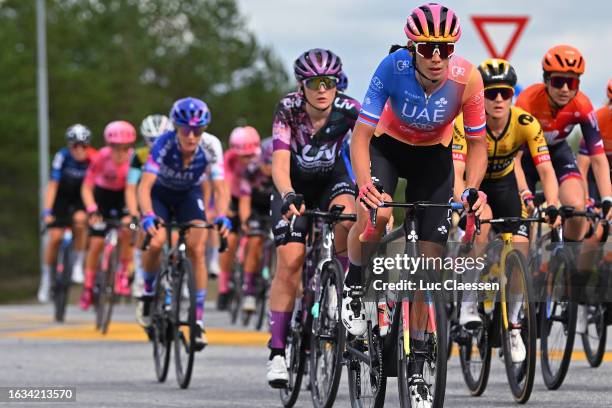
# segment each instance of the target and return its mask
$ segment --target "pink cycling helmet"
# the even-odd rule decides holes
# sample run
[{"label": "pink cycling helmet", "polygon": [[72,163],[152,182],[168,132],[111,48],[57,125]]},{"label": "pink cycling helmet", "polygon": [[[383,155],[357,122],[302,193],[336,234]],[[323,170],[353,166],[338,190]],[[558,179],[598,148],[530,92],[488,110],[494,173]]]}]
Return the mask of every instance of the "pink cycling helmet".
[{"label": "pink cycling helmet", "polygon": [[298,82],[302,81],[309,78],[319,76],[333,76],[340,79],[340,73],[342,70],[342,62],[339,56],[338,56],[331,51],[317,48],[306,51],[297,58],[294,63],[294,75]]},{"label": "pink cycling helmet", "polygon": [[259,154],[261,152],[260,145],[260,136],[255,128],[248,126],[243,127],[237,127],[232,132],[229,140],[230,148],[234,150],[238,155],[243,156]]},{"label": "pink cycling helmet", "polygon": [[414,42],[457,42],[461,36],[461,29],[457,15],[450,9],[442,5],[435,3],[428,3],[415,8],[408,17],[404,30],[408,38]]},{"label": "pink cycling helmet", "polygon": [[129,122],[125,121],[113,121],[106,126],[104,132],[104,136],[106,144],[131,144],[135,142],[137,137],[136,130]]}]

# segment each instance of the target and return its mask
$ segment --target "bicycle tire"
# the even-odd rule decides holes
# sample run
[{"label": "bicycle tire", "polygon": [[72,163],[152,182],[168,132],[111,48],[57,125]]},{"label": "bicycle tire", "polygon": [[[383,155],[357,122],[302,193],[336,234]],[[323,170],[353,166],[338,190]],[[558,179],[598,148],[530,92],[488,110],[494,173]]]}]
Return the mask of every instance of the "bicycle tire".
[{"label": "bicycle tire", "polygon": [[[376,370],[373,374],[370,365],[355,358],[348,358],[347,364],[349,392],[350,400],[352,408],[381,408],[384,406],[387,382],[387,378],[384,373],[383,362],[383,340],[378,333],[378,328],[373,329],[371,322],[368,322],[368,336],[372,341],[366,342],[359,339],[354,339],[351,343],[352,347],[360,349],[370,355],[370,353],[375,354],[374,360],[377,365]],[[364,378],[370,381],[361,381]],[[362,391],[368,391],[370,395]]]},{"label": "bicycle tire", "polygon": [[[467,387],[472,396],[479,396],[483,394],[487,386],[490,372],[492,348],[489,339],[489,329],[491,324],[487,315],[481,314],[483,325],[478,329],[469,331],[469,345],[463,345],[459,346],[459,355],[463,377]],[[480,359],[480,369],[476,378],[471,369],[472,363],[472,356],[475,350],[478,354]],[[476,344],[473,343],[476,339]]]},{"label": "bicycle tire", "polygon": [[[308,317],[306,322],[302,321],[303,311],[302,307],[299,307],[294,310],[285,349],[285,360],[288,368],[289,378],[286,388],[281,388],[279,392],[281,401],[285,408],[289,408],[293,407],[299,396],[302,382],[306,366],[306,335],[309,329],[309,321],[310,317]],[[306,316],[310,316],[309,312]]]},{"label": "bicycle tire", "polygon": [[[175,367],[177,382],[182,389],[188,388],[191,378],[193,369],[195,352],[196,351],[194,346],[196,333],[196,295],[195,280],[191,263],[188,259],[182,259],[177,265],[175,285],[173,290],[174,298],[174,317],[173,321],[174,343]],[[186,293],[183,288],[183,284],[186,284]],[[186,335],[184,328],[189,329]],[[187,299],[182,298],[187,294]]]},{"label": "bicycle tire", "polygon": [[[112,316],[113,307],[115,300],[114,284],[116,271],[119,263],[119,248],[116,246],[109,250],[105,249],[105,256],[108,256],[107,267],[102,273],[105,277],[104,284],[101,289],[99,296],[99,306],[98,310],[99,316],[99,329],[102,334],[106,334],[108,331]],[[108,255],[106,255],[106,251],[109,251]]]},{"label": "bicycle tire", "polygon": [[64,322],[65,318],[66,309],[72,277],[72,268],[73,264],[72,253],[72,245],[61,245],[60,250],[59,257],[62,261],[63,268],[61,275],[58,276],[57,271],[57,262],[54,271],[54,288],[53,292],[54,296],[54,315],[56,322]]},{"label": "bicycle tire", "polygon": [[[533,298],[533,288],[531,282],[531,276],[528,272],[526,259],[522,253],[517,250],[511,250],[507,255],[505,261],[505,274],[507,281],[511,282],[512,272],[516,266],[522,282],[523,290],[523,315],[520,323],[521,329],[521,336],[526,349],[526,358],[520,363],[513,364],[510,349],[509,331],[504,330],[504,316],[501,316],[501,334],[505,368],[512,395],[517,403],[526,403],[529,399],[533,388],[536,365],[536,355],[537,323]],[[511,287],[508,283],[502,290]],[[501,312],[503,315],[503,307],[500,307]],[[510,299],[508,294],[505,299]]]},{"label": "bicycle tire", "polygon": [[[440,291],[430,291],[426,293],[431,298],[430,311],[435,312],[435,332],[425,341],[427,350],[422,374],[426,384],[430,384],[430,389],[433,399],[433,408],[443,407],[445,398],[448,352],[446,343],[448,339],[447,322],[447,313],[446,304]],[[411,401],[408,385],[409,377],[408,368],[411,360],[406,355],[404,348],[404,333],[401,328],[402,314],[398,313],[398,332],[396,355],[398,378],[398,388],[400,407],[411,407]],[[431,282],[437,281],[430,270],[420,273],[421,278]],[[401,302],[398,309],[401,313]],[[411,340],[411,347],[415,342]]]},{"label": "bicycle tire", "polygon": [[153,349],[153,354],[156,376],[158,382],[165,382],[169,370],[169,366],[171,351],[171,345],[173,334],[170,311],[172,310],[168,310],[166,302],[166,291],[171,289],[167,280],[168,276],[164,271],[159,276],[151,306],[151,321]]},{"label": "bicycle tire", "polygon": [[[594,368],[599,367],[603,360],[606,351],[607,333],[607,327],[605,313],[605,308],[601,303],[596,305],[586,305],[590,309],[586,316],[589,316],[586,333],[581,334],[581,338],[586,358],[590,366]],[[593,340],[593,345],[591,344],[591,340]]]},{"label": "bicycle tire", "polygon": [[264,278],[260,276],[259,278],[260,282],[260,286],[257,293],[256,298],[256,309],[255,313],[256,317],[255,324],[255,330],[259,331],[263,328],[264,322],[266,318],[266,314],[268,298],[268,282],[266,282]]},{"label": "bicycle tire", "polygon": [[[568,293],[564,292],[561,296],[567,296],[559,301],[552,299],[550,292],[546,296],[546,300],[542,305],[540,316],[541,339],[540,343],[541,351],[541,364],[544,383],[549,390],[556,390],[562,385],[569,368],[574,344],[577,314],[577,304],[570,299]],[[564,249],[560,248],[551,259],[546,277],[547,287],[557,288],[557,281],[565,288],[571,287],[571,273],[572,263],[568,254]],[[563,325],[564,341],[551,341],[554,322],[559,322]],[[557,368],[553,362],[561,351],[561,359]],[[554,332],[561,333],[560,328]]]},{"label": "bicycle tire", "polygon": [[241,268],[237,267],[233,270],[231,279],[232,287],[230,293],[229,310],[231,323],[235,325],[238,320],[238,317],[240,314],[242,302],[242,274],[240,269]]},{"label": "bicycle tire", "polygon": [[[335,400],[337,393],[342,373],[342,364],[346,333],[340,318],[341,314],[343,279],[342,266],[335,260],[326,264],[321,272],[321,293],[319,297],[319,305],[318,316],[313,316],[313,328],[310,338],[310,389],[314,408],[331,408]],[[321,356],[329,368],[319,375],[318,367],[326,365],[318,363]],[[325,378],[331,379],[321,388]],[[326,362],[328,354],[331,358],[331,362]],[[327,353],[330,348],[331,352]]]}]

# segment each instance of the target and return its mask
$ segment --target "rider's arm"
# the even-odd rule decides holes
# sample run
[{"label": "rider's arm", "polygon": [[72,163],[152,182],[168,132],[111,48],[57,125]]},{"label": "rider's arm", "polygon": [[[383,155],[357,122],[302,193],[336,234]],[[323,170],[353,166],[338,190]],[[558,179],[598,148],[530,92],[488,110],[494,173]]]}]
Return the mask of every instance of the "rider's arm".
[{"label": "rider's arm", "polygon": [[522,149],[520,149],[514,159],[514,170],[518,188],[519,192],[529,189],[528,185],[524,171],[522,167],[522,161],[523,153]]},{"label": "rider's arm", "polygon": [[139,216],[137,196],[137,184],[127,184],[125,190],[125,198],[126,206],[130,215],[134,217],[138,217]]},{"label": "rider's arm", "polygon": [[99,170],[101,164],[99,155],[89,166],[86,173],[85,177],[82,183],[81,190],[81,194],[83,203],[88,213],[95,212],[97,208],[93,192],[95,185],[95,181],[96,175]]},{"label": "rider's arm", "polygon": [[579,98],[579,106],[581,117],[579,121],[588,154],[590,158],[592,170],[596,181],[599,192],[601,197],[608,197],[612,196],[612,189],[610,177],[610,167],[604,149],[603,144],[597,123],[597,117],[591,103],[585,95],[579,93],[576,98]]},{"label": "rider's arm", "polygon": [[610,167],[606,155],[603,153],[601,153],[596,155],[590,156],[591,165],[595,178],[599,192],[601,197],[608,197],[612,196],[612,189],[610,175]]},{"label": "rider's arm", "polygon": [[478,189],[485,175],[487,167],[487,160],[486,119],[484,105],[484,98],[482,78],[478,70],[474,67],[464,92],[462,108],[464,129],[468,148],[465,167],[466,171],[466,188],[473,188]]},{"label": "rider's arm", "polygon": [[588,174],[591,163],[588,155],[582,151],[583,142],[581,142],[581,148],[577,157],[577,162],[578,168],[581,174],[583,184],[585,192],[585,201],[589,199],[588,178]]},{"label": "rider's arm", "polygon": [[215,199],[215,206],[218,215],[223,215],[227,214],[229,205],[229,190],[226,185],[226,181],[223,179],[213,179],[211,183],[212,183],[213,192]]},{"label": "rider's arm", "polygon": [[138,195],[138,202],[142,211],[142,214],[146,215],[154,213],[153,208],[151,197],[151,191],[154,184],[157,178],[157,174],[150,172],[144,171],[137,189]]},{"label": "rider's arm", "polygon": [[277,150],[273,152],[272,169],[272,177],[276,188],[283,197],[287,192],[293,191],[290,176],[290,156],[291,154],[289,150]]},{"label": "rider's arm", "polygon": [[57,192],[59,184],[58,181],[53,180],[49,180],[45,193],[44,204],[44,210],[48,210],[52,209],[55,199],[57,195]]},{"label": "rider's arm", "polygon": [[362,186],[371,180],[370,163],[370,155],[369,148],[371,139],[374,134],[375,128],[360,122],[358,122],[354,128],[351,140],[350,148],[351,162],[356,179],[357,186]]},{"label": "rider's arm", "polygon": [[242,225],[245,225],[251,213],[251,197],[250,195],[247,195],[239,197],[238,210],[239,218],[241,222]]},{"label": "rider's arm", "polygon": [[464,134],[462,115],[460,115],[455,120],[453,124],[452,156],[453,157],[454,173],[455,178],[454,185],[454,200],[461,203],[461,195],[466,188],[464,179],[465,173],[465,159],[467,152],[467,145]]}]

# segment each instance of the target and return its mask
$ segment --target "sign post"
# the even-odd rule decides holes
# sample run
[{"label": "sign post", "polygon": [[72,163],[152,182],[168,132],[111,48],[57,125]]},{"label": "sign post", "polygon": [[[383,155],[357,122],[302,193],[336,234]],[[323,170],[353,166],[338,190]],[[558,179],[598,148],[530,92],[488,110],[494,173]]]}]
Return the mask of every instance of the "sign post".
[{"label": "sign post", "polygon": [[[519,38],[522,34],[529,20],[529,16],[471,16],[472,21],[474,24],[479,35],[492,58],[502,58],[508,60]],[[485,31],[484,26],[489,24],[505,24],[503,25],[511,24],[515,26],[515,30],[508,43],[501,53],[493,44],[487,32]]]}]

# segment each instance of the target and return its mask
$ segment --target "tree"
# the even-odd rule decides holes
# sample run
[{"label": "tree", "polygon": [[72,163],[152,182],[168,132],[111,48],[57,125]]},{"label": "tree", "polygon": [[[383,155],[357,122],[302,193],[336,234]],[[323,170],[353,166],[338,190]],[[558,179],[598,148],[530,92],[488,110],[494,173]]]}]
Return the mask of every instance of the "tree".
[{"label": "tree", "polygon": [[[101,146],[103,127],[112,120],[128,120],[137,127],[144,116],[153,113],[167,113],[173,101],[184,96],[198,96],[207,102],[212,112],[212,123],[208,131],[226,140],[232,128],[247,123],[256,127],[265,138],[271,132],[271,121],[276,102],[288,85],[288,77],[272,50],[259,44],[240,13],[234,0],[49,0],[47,15],[51,154],[63,145],[65,128],[78,121],[90,127],[94,134],[94,144]],[[2,125],[0,157],[0,173],[4,175],[0,189],[0,280],[14,282],[9,287],[13,295],[22,289],[32,291],[37,273],[38,224],[37,219],[37,154],[35,1],[0,0],[0,78],[0,121]]]}]

